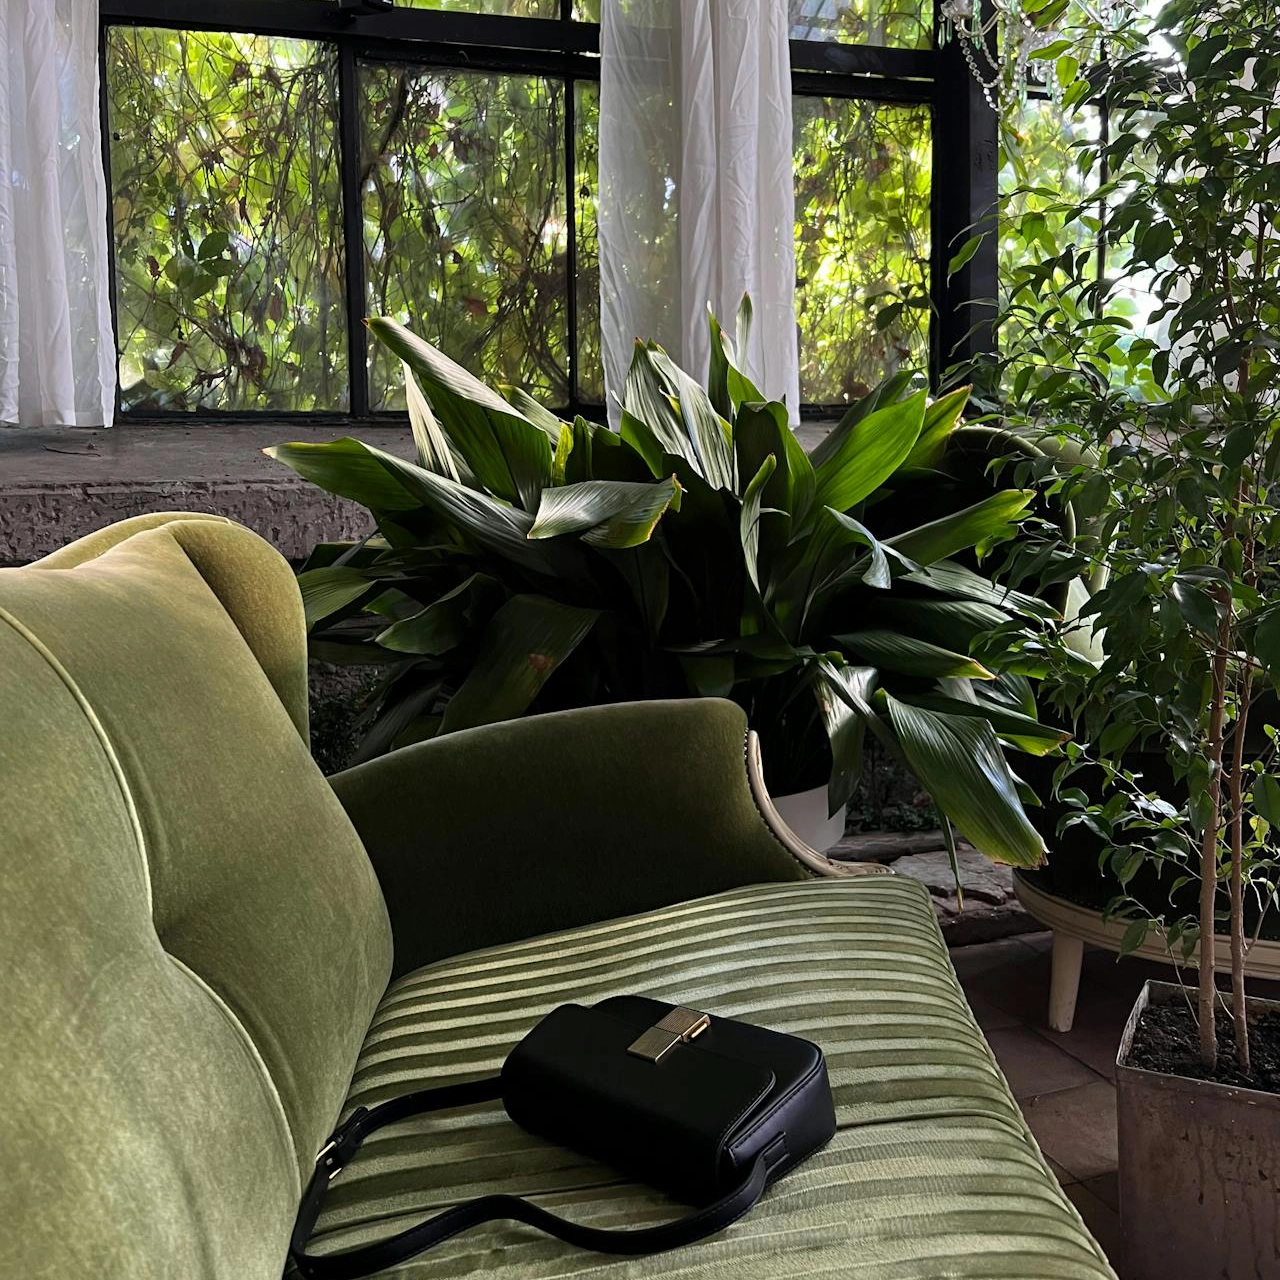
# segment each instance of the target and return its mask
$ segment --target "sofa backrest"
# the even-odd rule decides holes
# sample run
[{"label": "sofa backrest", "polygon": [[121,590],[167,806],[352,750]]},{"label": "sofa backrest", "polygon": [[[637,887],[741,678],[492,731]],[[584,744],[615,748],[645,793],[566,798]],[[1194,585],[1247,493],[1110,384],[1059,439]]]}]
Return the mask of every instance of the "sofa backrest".
[{"label": "sofa backrest", "polygon": [[0,1248],[0,1274],[37,1278],[278,1280],[302,1183],[343,1102],[361,1041],[389,976],[391,948],[385,905],[364,851],[305,743],[305,639],[300,605],[289,567],[256,536],[230,522],[187,516],[107,530],[32,567],[0,571],[0,969],[4,993],[0,1064],[0,1198],[8,1228]]}]

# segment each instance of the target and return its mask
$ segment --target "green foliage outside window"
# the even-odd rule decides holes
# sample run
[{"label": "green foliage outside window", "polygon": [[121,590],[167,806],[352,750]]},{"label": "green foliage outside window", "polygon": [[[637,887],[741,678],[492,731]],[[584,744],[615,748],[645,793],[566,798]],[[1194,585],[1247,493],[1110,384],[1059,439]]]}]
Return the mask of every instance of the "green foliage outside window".
[{"label": "green foliage outside window", "polygon": [[[543,77],[385,65],[360,67],[361,165],[368,314],[389,314],[443,339],[442,346],[452,359],[496,382],[521,384],[551,404],[568,401],[566,277],[568,235],[564,150],[564,82]],[[399,366],[381,347],[371,350],[371,405],[375,410],[405,407]]]},{"label": "green foliage outside window", "polygon": [[[123,404],[125,411],[344,411],[349,404],[335,55],[323,41],[111,27],[106,48]],[[579,399],[602,404],[596,232],[598,85],[575,82],[574,212],[578,242],[576,282],[568,279],[568,194],[565,81],[554,77],[363,62],[357,64],[367,313],[397,315],[484,379],[527,385],[550,403],[563,404],[569,395],[568,289],[577,291]],[[804,97],[795,101],[798,314],[802,355],[802,397],[809,403],[846,403],[898,368],[923,366],[927,351],[931,119],[927,107]],[[371,407],[404,408],[398,374],[371,348]],[[472,1],[438,7],[533,16],[543,0]],[[859,10],[841,9],[842,36]]]},{"label": "green foliage outside window", "polygon": [[112,180],[122,405],[127,410],[332,410],[347,406],[347,345],[337,148],[335,69],[330,55],[314,41],[111,27],[107,47]]},{"label": "green foliage outside window", "polygon": [[930,217],[931,123],[929,107],[807,97],[794,100],[795,147],[797,311],[800,330],[801,400],[821,404],[849,403],[866,394],[878,380],[903,368],[924,368],[928,357]]}]

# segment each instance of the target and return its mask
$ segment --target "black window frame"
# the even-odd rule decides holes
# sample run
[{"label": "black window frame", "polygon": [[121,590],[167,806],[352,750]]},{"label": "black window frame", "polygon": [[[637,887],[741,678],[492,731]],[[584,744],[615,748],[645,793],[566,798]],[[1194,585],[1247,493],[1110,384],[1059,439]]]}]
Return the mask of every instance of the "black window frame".
[{"label": "black window frame", "polygon": [[[599,24],[573,19],[572,0],[561,0],[558,18],[532,18],[402,7],[372,14],[341,12],[335,0],[190,0],[190,7],[167,0],[100,0],[99,69],[104,162],[108,192],[112,191],[107,44],[109,27],[124,26],[232,32],[313,40],[333,45],[337,56],[339,162],[342,185],[349,393],[348,410],[121,410],[117,388],[117,420],[126,424],[167,421],[189,424],[281,420],[329,425],[397,419],[401,415],[369,409],[362,203],[360,196],[356,64],[362,59],[546,75],[564,83],[566,93],[565,152],[570,179],[566,184],[567,262],[568,402],[556,411],[602,419],[604,405],[579,398],[578,362],[576,181],[574,84],[599,80]],[[793,95],[928,106],[932,117],[931,143],[929,380],[935,388],[958,380],[975,358],[992,349],[997,279],[997,237],[987,234],[969,261],[950,278],[946,269],[953,252],[971,236],[995,227],[998,193],[997,120],[968,69],[957,41],[942,42],[935,0],[934,39],[930,49],[909,49],[806,39],[790,41]],[[113,227],[108,216],[113,340],[118,348]],[[824,420],[842,412],[842,405],[803,404],[802,418]]]}]

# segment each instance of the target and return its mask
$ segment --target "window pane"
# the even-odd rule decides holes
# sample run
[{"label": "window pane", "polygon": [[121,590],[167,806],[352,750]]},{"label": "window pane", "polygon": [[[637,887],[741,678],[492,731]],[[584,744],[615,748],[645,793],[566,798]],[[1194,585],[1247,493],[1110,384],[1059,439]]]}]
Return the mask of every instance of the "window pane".
[{"label": "window pane", "polygon": [[928,357],[930,218],[930,113],[928,107],[806,97],[794,101],[796,210],[797,309],[799,323],[801,401],[834,405],[861,395],[883,377],[902,367],[926,369]]},{"label": "window pane", "polygon": [[[370,312],[396,316],[486,382],[517,384],[554,403],[567,398],[566,215],[564,177],[564,84],[541,77],[427,69],[398,65],[367,65],[360,70],[365,250]],[[399,366],[376,342],[371,349],[371,404],[374,409],[399,408],[404,402]]]},{"label": "window pane", "polygon": [[107,62],[122,405],[126,409],[336,411],[349,403],[334,63],[328,46],[303,40],[113,27],[108,31]]},{"label": "window pane", "polygon": [[577,184],[576,190],[578,367],[579,399],[592,403],[604,404],[603,368],[601,348],[598,239],[597,235],[599,86],[591,82],[577,82],[575,106]]},{"label": "window pane", "polygon": [[926,49],[932,45],[933,6],[930,0],[789,0],[791,38],[797,40],[826,40],[851,43]]}]

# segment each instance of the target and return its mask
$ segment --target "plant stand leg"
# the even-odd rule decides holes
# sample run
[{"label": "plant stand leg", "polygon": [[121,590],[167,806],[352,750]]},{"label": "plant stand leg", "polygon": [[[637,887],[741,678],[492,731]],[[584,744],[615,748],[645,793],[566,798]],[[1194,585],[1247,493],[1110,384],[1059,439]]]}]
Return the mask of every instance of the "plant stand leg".
[{"label": "plant stand leg", "polygon": [[1053,933],[1051,977],[1048,1016],[1049,1028],[1055,1031],[1066,1032],[1072,1028],[1077,1001],[1083,954],[1083,940],[1056,930]]}]

